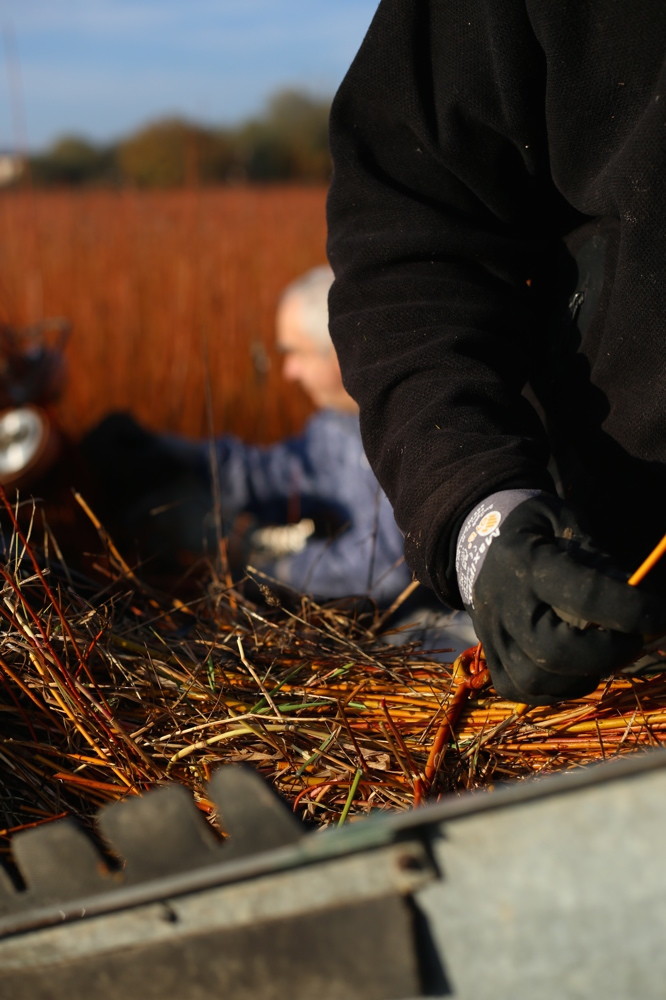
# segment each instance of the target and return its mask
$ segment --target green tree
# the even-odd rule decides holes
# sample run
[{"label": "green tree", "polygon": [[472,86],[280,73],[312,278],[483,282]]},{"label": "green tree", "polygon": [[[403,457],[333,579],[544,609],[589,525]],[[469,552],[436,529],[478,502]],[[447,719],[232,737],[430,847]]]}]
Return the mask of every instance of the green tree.
[{"label": "green tree", "polygon": [[330,108],[330,101],[316,98],[304,93],[292,90],[284,90],[276,94],[269,103],[268,108],[267,122],[276,134],[280,136],[288,151],[290,169],[292,174],[306,180],[318,180],[327,179],[330,173],[330,160],[328,140],[328,120]]},{"label": "green tree", "polygon": [[30,158],[30,175],[33,183],[79,185],[113,179],[115,155],[112,148],[99,148],[83,137],[72,134],[61,136],[44,154]]},{"label": "green tree", "polygon": [[328,144],[328,120],[330,101],[295,90],[281,90],[269,100],[263,113],[235,128],[209,128],[178,117],[165,118],[152,122],[125,138],[116,147],[100,148],[78,135],[64,135],[50,149],[30,161],[30,179],[37,184],[78,184],[126,182],[142,187],[167,187],[201,183],[221,183],[238,180],[265,182],[291,180],[310,182],[326,182],[331,174]]},{"label": "green tree", "polygon": [[120,143],[118,150],[118,163],[123,178],[139,186],[154,187],[177,186],[220,179],[224,173],[226,163],[231,160],[233,154],[228,147],[224,133],[214,133],[202,126],[177,118],[168,118],[150,124]]},{"label": "green tree", "polygon": [[326,181],[330,174],[330,159],[328,143],[328,119],[330,102],[293,90],[279,91],[269,102],[265,114],[250,121],[240,128],[237,135],[238,161],[248,179],[261,181],[295,179],[307,181]]}]

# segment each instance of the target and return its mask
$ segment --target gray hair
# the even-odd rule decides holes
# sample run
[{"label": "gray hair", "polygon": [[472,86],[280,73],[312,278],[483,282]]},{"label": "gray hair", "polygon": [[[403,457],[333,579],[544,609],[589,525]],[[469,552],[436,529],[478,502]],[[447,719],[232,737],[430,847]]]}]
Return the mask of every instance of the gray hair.
[{"label": "gray hair", "polygon": [[297,297],[301,304],[303,329],[321,349],[326,350],[332,346],[329,332],[328,317],[328,293],[333,281],[333,271],[326,264],[309,270],[289,284],[284,290],[280,298],[281,303],[292,297]]}]

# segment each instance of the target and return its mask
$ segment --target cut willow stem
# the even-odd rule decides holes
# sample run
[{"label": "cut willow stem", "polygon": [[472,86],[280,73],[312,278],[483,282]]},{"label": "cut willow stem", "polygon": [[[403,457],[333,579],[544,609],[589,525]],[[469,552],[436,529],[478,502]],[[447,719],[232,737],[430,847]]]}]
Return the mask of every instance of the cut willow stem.
[{"label": "cut willow stem", "polygon": [[77,490],[72,490],[73,497],[87,516],[103,542],[106,546],[111,557],[117,567],[125,577],[141,589],[141,585],[138,579],[115,545],[111,537],[84,498]]},{"label": "cut willow stem", "polygon": [[344,806],[338,822],[338,826],[342,826],[345,822],[349,813],[352,803],[360,782],[363,772],[361,769],[357,769],[352,782],[347,799]]},{"label": "cut willow stem", "polygon": [[628,580],[629,586],[637,586],[666,552],[666,534],[658,544]]}]

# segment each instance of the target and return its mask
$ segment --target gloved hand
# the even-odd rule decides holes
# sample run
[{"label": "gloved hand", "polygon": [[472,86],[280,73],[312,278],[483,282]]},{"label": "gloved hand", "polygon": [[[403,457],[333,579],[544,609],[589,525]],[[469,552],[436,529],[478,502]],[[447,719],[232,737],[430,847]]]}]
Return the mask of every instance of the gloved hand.
[{"label": "gloved hand", "polygon": [[512,700],[539,705],[582,696],[594,690],[602,678],[630,662],[640,652],[645,635],[662,633],[666,628],[666,600],[625,583],[626,576],[618,571],[582,531],[573,512],[556,497],[538,493],[519,503],[494,525],[491,515],[480,532],[463,528],[459,545],[474,543],[480,534],[487,534],[480,568],[471,589],[471,602],[467,607],[484,650],[494,686],[501,695]]},{"label": "gloved hand", "polygon": [[251,564],[257,568],[264,569],[282,558],[293,556],[303,550],[315,532],[315,522],[307,517],[295,523],[266,525],[261,523],[248,512],[242,512],[235,519],[227,534],[228,555],[231,567],[235,575],[242,575],[247,565]]}]

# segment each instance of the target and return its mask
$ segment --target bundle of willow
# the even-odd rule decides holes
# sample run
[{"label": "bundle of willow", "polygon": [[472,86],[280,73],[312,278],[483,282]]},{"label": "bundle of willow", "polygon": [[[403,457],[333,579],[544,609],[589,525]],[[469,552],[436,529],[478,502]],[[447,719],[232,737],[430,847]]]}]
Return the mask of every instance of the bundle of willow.
[{"label": "bundle of willow", "polygon": [[379,809],[405,809],[431,798],[549,771],[568,769],[661,743],[666,739],[666,675],[610,680],[587,698],[553,707],[527,710],[501,699],[489,686],[482,664],[471,654],[452,665],[438,662],[411,647],[381,644],[376,637],[377,615],[358,615],[342,604],[320,606],[303,597],[290,604],[261,607],[244,597],[228,580],[212,575],[186,604],[143,585],[119,558],[100,586],[74,579],[62,562],[49,560],[15,522],[10,557],[0,569],[0,845],[6,850],[11,833],[69,814],[89,825],[99,806],[171,781],[185,784],[215,827],[218,821],[205,790],[212,771],[223,763],[249,761],[308,820],[323,827]]}]

